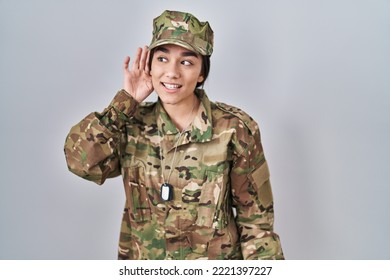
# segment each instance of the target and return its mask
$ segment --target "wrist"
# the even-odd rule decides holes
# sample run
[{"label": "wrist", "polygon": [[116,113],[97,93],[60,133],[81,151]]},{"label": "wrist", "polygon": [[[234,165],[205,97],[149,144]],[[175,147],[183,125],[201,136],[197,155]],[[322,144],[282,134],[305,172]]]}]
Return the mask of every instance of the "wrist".
[{"label": "wrist", "polygon": [[127,116],[131,116],[134,112],[138,106],[139,102],[128,92],[124,89],[118,91],[116,95],[112,101],[110,105]]},{"label": "wrist", "polygon": [[137,94],[133,93],[132,91],[125,88],[122,90],[126,93],[133,99],[137,102],[140,103],[144,100],[139,97],[137,99]]}]

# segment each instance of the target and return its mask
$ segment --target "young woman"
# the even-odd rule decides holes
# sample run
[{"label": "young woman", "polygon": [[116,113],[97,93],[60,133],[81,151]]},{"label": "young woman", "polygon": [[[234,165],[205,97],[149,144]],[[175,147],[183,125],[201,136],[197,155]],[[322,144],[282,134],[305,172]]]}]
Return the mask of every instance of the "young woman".
[{"label": "young woman", "polygon": [[[273,202],[267,163],[265,159],[256,122],[240,109],[220,103],[211,102],[201,87],[208,76],[213,45],[213,31],[207,22],[201,22],[191,14],[173,11],[166,11],[154,20],[153,38],[149,47],[139,48],[132,65],[129,70],[130,57],[124,60],[124,85],[107,108],[101,113],[92,113],[72,128],[66,140],[65,149],[66,159],[71,172],[102,185],[107,178],[122,175],[126,196],[126,204],[124,209],[119,246],[119,259],[284,259],[278,235],[273,230]],[[151,103],[142,102],[155,90],[159,101]]]}]

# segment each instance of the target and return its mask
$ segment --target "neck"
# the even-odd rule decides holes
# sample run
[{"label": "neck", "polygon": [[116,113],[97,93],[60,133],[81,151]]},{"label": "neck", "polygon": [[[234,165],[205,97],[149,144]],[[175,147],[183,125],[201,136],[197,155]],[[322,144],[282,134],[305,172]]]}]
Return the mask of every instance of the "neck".
[{"label": "neck", "polygon": [[188,128],[188,127],[192,122],[197,111],[200,102],[194,93],[193,97],[192,102],[187,102],[184,104],[163,104],[164,108],[175,125],[179,131],[182,131]]}]

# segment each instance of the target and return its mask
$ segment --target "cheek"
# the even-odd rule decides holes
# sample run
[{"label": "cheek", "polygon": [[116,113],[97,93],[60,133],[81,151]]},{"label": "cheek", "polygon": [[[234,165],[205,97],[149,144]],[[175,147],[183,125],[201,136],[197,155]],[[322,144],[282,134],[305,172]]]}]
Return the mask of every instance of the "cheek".
[{"label": "cheek", "polygon": [[157,78],[161,76],[164,71],[163,67],[159,66],[161,65],[155,64],[152,62],[150,72],[150,76],[151,74],[152,78]]},{"label": "cheek", "polygon": [[194,71],[191,75],[191,79],[193,82],[194,83],[201,82],[199,81],[203,80],[202,75],[201,77],[200,71]]},{"label": "cheek", "polygon": [[159,77],[158,72],[159,69],[157,68],[159,67],[153,66],[153,62],[151,66],[150,72],[149,72],[152,78],[152,82],[157,79],[158,75]]},{"label": "cheek", "polygon": [[159,83],[159,80],[154,74],[150,73],[152,77],[152,84],[154,88],[158,85],[159,85],[160,81]]}]

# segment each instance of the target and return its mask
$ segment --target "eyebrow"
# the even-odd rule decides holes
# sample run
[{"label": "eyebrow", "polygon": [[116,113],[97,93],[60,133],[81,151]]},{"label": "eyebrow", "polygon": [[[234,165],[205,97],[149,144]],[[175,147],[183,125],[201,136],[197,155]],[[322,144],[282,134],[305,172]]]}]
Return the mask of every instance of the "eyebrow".
[{"label": "eyebrow", "polygon": [[[190,56],[198,58],[198,56],[195,52],[191,51],[185,51],[181,53],[181,55],[186,57]],[[161,46],[160,46],[156,48],[156,51],[160,51],[168,54],[171,52],[168,49]]]}]

